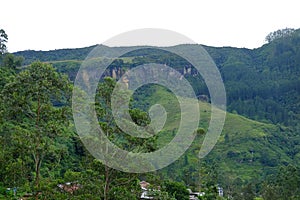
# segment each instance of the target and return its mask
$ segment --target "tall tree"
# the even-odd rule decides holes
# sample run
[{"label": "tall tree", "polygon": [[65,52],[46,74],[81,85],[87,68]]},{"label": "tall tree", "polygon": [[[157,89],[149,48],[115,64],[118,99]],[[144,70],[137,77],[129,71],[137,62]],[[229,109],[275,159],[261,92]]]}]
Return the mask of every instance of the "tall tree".
[{"label": "tall tree", "polygon": [[15,70],[16,70],[16,68],[21,66],[24,59],[22,56],[16,56],[10,53],[7,53],[3,56],[2,61],[2,66],[8,68]]},{"label": "tall tree", "polygon": [[7,49],[6,44],[8,40],[8,36],[3,29],[0,29],[0,58],[5,52],[6,54]]},{"label": "tall tree", "polygon": [[[152,137],[147,139],[140,138],[136,138],[132,137],[125,133],[119,128],[114,120],[111,108],[111,96],[114,89],[117,85],[115,80],[107,77],[103,82],[99,84],[96,96],[96,111],[98,115],[99,124],[106,135],[109,139],[119,146],[128,151],[143,152],[150,152],[156,149],[156,137]],[[132,191],[140,193],[140,189],[137,190],[136,184],[132,186],[132,183],[135,183],[138,178],[138,174],[128,173],[124,173],[111,168],[104,164],[103,168],[100,168],[104,174],[104,181],[103,192],[105,200],[110,199],[114,199],[113,195],[113,191],[122,190],[122,188],[127,187],[127,188],[131,187]],[[133,109],[128,111],[132,118],[135,123],[141,126],[146,125],[150,122],[149,116],[144,112],[138,109]],[[131,93],[125,90],[123,94],[119,94],[121,99],[130,94]]]},{"label": "tall tree", "polygon": [[11,82],[7,83],[2,91],[3,102],[6,104],[5,115],[6,120],[10,120],[14,125],[14,137],[18,142],[20,146],[33,156],[35,177],[34,185],[36,190],[40,190],[40,172],[42,163],[45,157],[54,151],[55,145],[57,145],[57,139],[64,131],[64,127],[68,127],[67,110],[66,106],[68,97],[70,95],[71,87],[68,80],[65,76],[58,74],[51,65],[39,62],[36,62],[32,64],[25,70],[19,73]]}]

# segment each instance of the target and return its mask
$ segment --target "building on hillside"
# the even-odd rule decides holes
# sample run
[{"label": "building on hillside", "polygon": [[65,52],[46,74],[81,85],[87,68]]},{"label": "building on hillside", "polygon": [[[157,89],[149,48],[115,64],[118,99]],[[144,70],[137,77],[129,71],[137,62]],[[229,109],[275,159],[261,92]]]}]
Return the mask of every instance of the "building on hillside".
[{"label": "building on hillside", "polygon": [[203,192],[194,192],[190,189],[186,189],[189,191],[189,200],[199,200],[198,196],[199,197],[203,196],[206,194]]},{"label": "building on hillside", "polygon": [[217,187],[218,193],[218,195],[221,197],[223,197],[224,193],[223,195],[223,188],[219,186]]},{"label": "building on hillside", "polygon": [[141,200],[144,199],[153,199],[153,197],[152,197],[148,194],[150,183],[149,183],[145,181],[141,181],[140,184],[140,185],[142,192],[140,198]]},{"label": "building on hillside", "polygon": [[57,187],[61,189],[61,191],[67,192],[71,194],[72,194],[76,191],[80,189],[82,186],[76,182],[67,182],[63,184],[58,184]]}]

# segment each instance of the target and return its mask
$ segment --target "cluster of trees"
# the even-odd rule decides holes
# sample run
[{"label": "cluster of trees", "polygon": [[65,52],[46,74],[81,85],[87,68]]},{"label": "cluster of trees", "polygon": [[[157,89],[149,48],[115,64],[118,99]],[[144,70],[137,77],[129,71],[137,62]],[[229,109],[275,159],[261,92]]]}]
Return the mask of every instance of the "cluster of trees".
[{"label": "cluster of trees", "polygon": [[[149,182],[155,184],[154,188],[160,186],[160,190],[153,190],[151,195],[156,199],[188,199],[188,192],[185,184],[181,182],[175,182],[156,173],[138,174],[121,172],[108,167],[90,155],[75,132],[71,114],[70,99],[73,86],[68,77],[59,72],[50,64],[39,62],[34,62],[20,70],[22,57],[12,55],[6,52],[6,48],[3,48],[1,67],[0,103],[0,159],[1,163],[0,170],[0,199],[16,199],[26,195],[33,199],[65,199],[73,197],[77,199],[139,199],[141,192],[139,181],[145,179]],[[96,110],[101,127],[106,131],[108,137],[118,145],[128,150],[135,151],[150,152],[155,150],[157,146],[155,137],[146,140],[133,138],[122,132],[111,119],[112,115],[110,108],[110,96],[116,84],[115,80],[111,78],[106,78],[99,84],[96,97]],[[132,118],[138,125],[145,125],[149,123],[149,115],[135,107],[130,112]],[[65,191],[57,186],[68,183],[77,187],[77,189]]]},{"label": "cluster of trees", "polygon": [[[269,43],[257,49],[252,50],[246,49],[240,49],[227,47],[219,48],[204,46],[215,62],[221,73],[226,87],[228,100],[228,107],[229,111],[235,111],[239,114],[258,120],[265,122],[278,123],[288,126],[295,126],[299,120],[299,106],[297,106],[299,101],[299,78],[300,50],[300,43],[299,30],[295,30],[290,28],[286,28],[271,33],[267,36]],[[191,83],[197,95],[210,95],[202,78],[198,75],[196,70],[185,60],[176,55],[165,51],[150,48],[146,49],[136,51],[132,51],[114,62],[112,67],[124,67],[131,68],[143,63],[149,63],[154,62],[168,65],[183,73],[185,68],[191,68],[191,73],[185,76]],[[67,73],[73,81],[81,63],[80,60],[84,59],[93,47],[79,49],[67,49],[44,52],[40,51],[26,51],[14,53],[17,56],[21,56],[25,57],[24,64],[28,64],[36,60],[49,61],[61,72]],[[103,50],[109,57],[114,48],[102,46]],[[125,57],[130,58],[128,62],[122,62]],[[259,109],[253,110],[259,105]]]},{"label": "cluster of trees", "polygon": [[[221,160],[218,156],[200,161],[190,155],[197,153],[206,130],[200,127],[195,143],[184,156],[167,168],[158,172],[142,174],[124,173],[108,167],[90,155],[76,134],[71,114],[70,99],[73,87],[72,81],[81,62],[74,61],[53,62],[54,67],[50,64],[32,61],[38,59],[39,55],[31,51],[14,55],[7,53],[6,45],[7,35],[1,29],[0,105],[0,199],[15,199],[27,194],[34,199],[139,199],[141,192],[139,181],[144,180],[154,184],[153,189],[160,185],[160,190],[153,190],[151,195],[156,199],[188,199],[187,186],[194,191],[206,192],[200,199],[252,199],[260,197],[266,200],[273,199],[299,199],[300,169],[291,165],[281,168],[277,166],[286,164],[270,158],[268,153],[257,158],[247,151],[247,162],[256,163],[256,159],[266,168],[267,174],[259,179],[245,180],[226,173],[216,163]],[[299,79],[297,67],[300,61],[296,56],[299,52],[299,47],[293,47],[290,39],[282,42],[255,51],[226,48],[217,49],[206,47],[213,57],[221,71],[228,91],[229,109],[252,118],[290,125],[297,123],[299,88],[297,84]],[[121,131],[112,119],[110,95],[117,82],[111,78],[105,78],[98,86],[95,105],[100,127],[106,131],[107,137],[120,147],[127,150],[145,152],[155,151],[159,147],[157,136],[150,139],[139,139],[131,137]],[[145,51],[131,53],[125,56],[136,57],[127,63],[120,59],[111,64],[112,68],[121,65],[129,68],[141,64],[159,60],[181,71],[183,66],[192,67],[184,60],[165,52]],[[265,139],[277,147],[285,144],[283,148],[292,159],[298,155],[300,149],[292,148],[300,144],[292,131],[282,139],[286,131]],[[149,116],[142,110],[147,110],[151,105],[145,101],[136,107],[132,101],[130,113],[134,122],[140,125],[147,125],[150,121]],[[61,55],[69,59],[86,55],[79,50],[72,52],[66,50],[50,53],[53,57],[43,56],[44,61],[59,60]],[[203,80],[195,75],[193,68],[187,76],[198,94],[208,94]],[[245,162],[243,151],[233,151],[223,156],[238,162]],[[293,61],[286,61],[286,56],[272,64],[277,54],[288,50],[293,53]],[[78,186],[76,190],[69,192],[59,188],[58,184],[68,183]],[[150,95],[147,90],[140,90],[134,98],[141,99]],[[223,139],[227,145],[239,143],[228,135]],[[224,197],[219,197],[217,189],[219,182],[224,190]],[[149,86],[149,91],[162,93],[161,89]],[[25,64],[31,64],[21,69],[22,54],[25,58]],[[174,131],[164,130],[166,135],[172,135]],[[257,152],[268,152],[268,148]],[[259,143],[266,141],[258,139]],[[293,42],[299,40],[294,37]]]},{"label": "cluster of trees", "polygon": [[289,165],[285,167],[281,167],[278,173],[272,176],[268,177],[266,181],[262,183],[262,189],[263,187],[262,197],[266,200],[276,199],[280,200],[289,199],[299,199],[300,197],[300,187],[299,189],[300,181],[300,167],[296,166]]},{"label": "cluster of trees", "polygon": [[[0,185],[2,193],[2,198],[9,198],[6,188],[17,188],[18,196],[25,193],[33,193],[36,199],[59,199],[74,195],[81,199],[138,199],[141,192],[138,180],[141,175],[123,173],[109,168],[93,158],[84,148],[75,133],[70,113],[70,97],[72,85],[66,76],[58,73],[51,65],[39,62],[35,62],[22,71],[18,72],[2,64],[1,71],[1,80],[5,80],[1,86],[1,109],[0,138],[1,145],[0,158],[1,162],[0,177]],[[105,105],[97,105],[98,114],[102,121],[101,126],[105,127],[111,138],[123,134],[112,124],[108,124],[107,119],[110,115],[106,109]],[[58,183],[73,182],[78,182],[82,187],[80,191],[70,194],[66,192],[62,193],[57,186]],[[105,94],[109,95],[115,83],[113,79],[108,79],[99,86],[99,94]],[[143,114],[135,110],[134,114],[140,118]],[[97,98],[107,98],[107,96],[100,96]],[[153,147],[149,144],[144,147]]]},{"label": "cluster of trees", "polygon": [[291,28],[286,28],[284,29],[280,29],[276,31],[272,32],[266,36],[265,40],[268,42],[271,42],[277,39],[289,36],[296,30]]},{"label": "cluster of trees", "polygon": [[[156,199],[188,199],[188,192],[185,184],[162,178],[158,173],[138,174],[121,172],[108,167],[92,157],[82,144],[74,131],[70,110],[70,97],[72,85],[66,76],[57,72],[50,64],[35,62],[22,71],[11,70],[8,66],[2,65],[1,70],[7,73],[1,73],[1,78],[6,80],[1,86],[0,140],[1,144],[0,158],[1,162],[0,171],[0,199],[18,198],[26,194],[31,194],[31,198],[40,199],[64,199],[72,197],[79,199],[139,199],[141,192],[139,181],[143,179],[153,183],[157,186],[161,186],[161,190],[150,193]],[[156,149],[155,139],[141,140],[130,137],[122,132],[111,119],[110,98],[111,93],[116,83],[112,78],[107,78],[98,86],[96,110],[100,121],[100,125],[107,133],[110,139],[125,149],[132,150],[137,149],[144,152],[149,152]],[[149,124],[149,118],[146,113],[135,108],[130,112],[134,121],[138,124]],[[64,191],[56,185],[68,182],[79,184],[79,189],[71,192]],[[8,192],[7,188],[16,188],[16,194]]]},{"label": "cluster of trees", "polygon": [[[227,47],[220,48],[208,47],[204,47],[211,56],[220,70],[226,89],[228,99],[228,110],[248,117],[257,120],[277,124],[277,123],[292,127],[296,126],[299,119],[299,93],[300,73],[299,69],[300,59],[300,43],[299,30],[287,29],[276,31],[273,35],[285,35],[278,37],[268,44],[260,48],[252,50]],[[185,60],[174,54],[160,50],[148,48],[137,51],[133,51],[114,61],[110,67],[115,68],[122,67],[131,68],[141,64],[154,62],[168,65],[184,74],[185,69],[190,68],[190,72],[185,75],[192,85],[196,94],[210,96],[204,81],[195,69]],[[57,69],[61,72],[67,73],[73,81],[81,63],[77,61],[54,62],[49,58]],[[65,55],[72,55],[72,50],[66,51],[69,53],[63,53],[59,51],[51,52],[32,52],[30,57],[27,52],[18,52],[16,55],[24,56],[26,62],[31,61],[33,56],[40,57],[45,59],[55,53],[58,60],[60,53],[63,61]],[[77,49],[75,55],[81,54],[80,58],[87,55],[86,49]],[[113,51],[108,47],[103,47],[105,51]],[[127,62],[123,61],[130,57]]]}]

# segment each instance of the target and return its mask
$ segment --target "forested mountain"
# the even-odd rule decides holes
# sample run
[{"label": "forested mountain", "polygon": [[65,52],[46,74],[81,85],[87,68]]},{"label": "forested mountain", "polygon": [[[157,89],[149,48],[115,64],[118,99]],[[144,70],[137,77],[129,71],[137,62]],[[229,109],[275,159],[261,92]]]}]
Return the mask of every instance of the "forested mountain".
[{"label": "forested mountain", "polygon": [[[300,100],[300,67],[300,30],[296,30],[290,35],[286,37],[280,37],[275,39],[261,47],[253,50],[228,47],[222,47],[218,48],[214,47],[204,46],[212,58],[215,62],[221,73],[224,81],[228,98],[228,110],[248,117],[260,121],[295,126],[299,120],[300,116],[300,108],[299,104]],[[81,62],[95,46],[85,48],[77,49],[69,49],[49,51],[26,51],[14,53],[15,55],[24,57],[25,64],[38,60],[52,63],[59,71],[67,73],[73,80]],[[122,57],[129,57],[130,61],[125,59],[120,62],[114,62],[115,67],[119,68],[126,67],[135,66],[142,63],[154,61],[160,63],[167,64],[176,68],[183,73],[185,67],[190,65],[178,57],[172,56],[166,52],[153,50],[132,52]],[[198,81],[194,86],[199,95],[202,94],[209,95],[204,85],[198,86]],[[105,54],[109,57],[111,51],[118,47],[110,48],[102,45],[103,51],[108,52]],[[193,76],[193,69],[187,76]]]},{"label": "forested mountain", "polygon": [[[180,72],[191,83],[199,101],[201,118],[194,142],[184,155],[174,163],[165,168],[155,172],[139,174],[121,172],[106,166],[91,156],[82,143],[75,131],[71,108],[71,93],[77,72],[86,57],[95,46],[76,49],[67,49],[48,51],[25,51],[1,55],[0,80],[0,199],[16,199],[26,196],[33,199],[137,199],[141,196],[140,181],[145,180],[151,184],[154,199],[188,199],[187,188],[206,194],[198,199],[239,199],[251,200],[255,198],[268,200],[279,199],[296,199],[300,198],[300,109],[300,30],[291,30],[283,32],[274,32],[267,37],[268,43],[257,49],[203,46],[213,59],[221,73],[227,94],[228,112],[223,131],[214,149],[203,160],[197,157],[208,127],[211,115],[210,97],[204,81],[191,64],[175,54],[152,47],[148,47],[128,53],[116,59],[112,55],[121,48],[130,50],[134,47],[110,47],[99,45],[104,57],[98,59],[115,59],[106,71],[105,76],[113,77],[103,79],[98,86],[95,107],[100,126],[107,131],[108,138],[122,148],[130,151],[151,152],[169,143],[177,132],[180,121],[178,102],[170,91],[158,85],[150,85],[140,88],[133,94],[130,106],[130,114],[135,123],[143,126],[149,123],[149,115],[146,113],[152,105],[162,104],[168,113],[168,124],[152,139],[136,139],[125,134],[115,123],[110,123],[112,116],[109,97],[118,79],[129,69],[142,64],[155,62],[168,65]],[[188,52],[200,45],[179,45],[165,49],[177,48]],[[223,187],[224,197],[218,195],[217,187]],[[21,57],[25,59],[20,67]]]}]

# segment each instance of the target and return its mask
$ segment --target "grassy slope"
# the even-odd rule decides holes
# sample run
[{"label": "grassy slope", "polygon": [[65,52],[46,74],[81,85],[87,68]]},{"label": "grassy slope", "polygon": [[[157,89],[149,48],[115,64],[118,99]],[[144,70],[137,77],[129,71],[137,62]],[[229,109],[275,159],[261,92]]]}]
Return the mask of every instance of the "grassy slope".
[{"label": "grassy slope", "polygon": [[[260,177],[267,173],[271,173],[274,168],[279,165],[288,163],[299,162],[298,160],[293,161],[287,154],[289,146],[287,144],[287,138],[281,128],[275,125],[258,122],[236,114],[228,113],[223,131],[216,146],[204,160],[216,160],[219,166],[220,174],[226,174],[234,179],[238,177],[243,180],[247,180]],[[180,122],[180,112],[178,103],[173,95],[158,87],[151,96],[147,91],[143,91],[140,98],[144,97],[148,99],[137,103],[140,108],[148,110],[150,108],[145,105],[152,105],[156,103],[162,104],[168,112],[168,120],[163,131],[159,133],[159,139],[158,143],[160,147],[171,141],[177,131],[178,125]],[[203,135],[196,138],[186,155],[189,161],[188,166],[183,162],[184,156],[177,162],[170,166],[170,168],[175,168],[175,173],[180,176],[182,168],[192,166],[196,168],[199,164],[199,160],[197,156],[203,140]],[[77,70],[81,63],[80,61],[72,60],[56,61],[51,62],[59,71],[67,73],[75,78]],[[199,102],[201,114],[200,115],[201,118],[199,126],[207,130],[208,124],[210,120],[210,105],[207,103]],[[123,58],[125,62],[131,60]],[[168,167],[165,171],[169,171]]]},{"label": "grassy slope", "polygon": [[[293,160],[289,153],[291,146],[289,142],[289,131],[282,127],[275,125],[258,122],[246,118],[239,115],[228,113],[223,132],[217,144],[211,153],[204,160],[216,160],[219,166],[220,174],[228,174],[225,176],[234,178],[239,177],[243,180],[247,180],[260,177],[267,173],[271,173],[274,168],[279,165],[289,163],[300,163],[300,156]],[[159,145],[162,146],[168,142],[173,138],[179,123],[180,115],[178,111],[178,105],[174,104],[174,99],[168,94],[164,90],[158,89],[155,94],[147,97],[150,103],[162,103],[168,110],[168,124],[159,136]],[[189,166],[197,167],[199,163],[197,156],[197,152],[199,151],[203,137],[199,136],[192,145],[187,153],[188,161],[188,166],[182,160],[186,157],[182,155],[182,159],[170,166],[166,171],[171,171],[176,174],[180,175],[183,168]],[[65,60],[60,60],[57,54],[53,55],[52,64],[60,71],[69,74],[73,81],[77,71],[81,63],[80,59],[84,57],[81,52],[77,51],[82,57],[76,55],[72,57],[66,56]],[[201,114],[201,120],[199,126],[207,129],[208,124],[210,117],[210,105],[206,103],[200,102]],[[36,56],[34,52],[27,52],[32,54],[32,61]],[[132,60],[123,58],[126,63]],[[175,172],[173,169],[170,168],[175,168]],[[49,59],[49,55],[46,60]]]},{"label": "grassy slope", "polygon": [[[236,114],[227,113],[226,119],[223,131],[215,147],[204,160],[214,160],[219,167],[220,181],[222,182],[226,180],[221,178],[226,175],[226,179],[230,178],[234,179],[239,178],[245,181],[252,179],[258,179],[264,175],[271,172],[276,166],[287,163],[293,162],[287,154],[288,148],[285,144],[286,140],[285,134],[277,125],[263,123],[252,120]],[[159,145],[162,146],[172,140],[178,127],[180,116],[180,112],[174,96],[157,86],[156,91],[146,100],[151,104],[159,103],[163,105],[167,111],[169,117],[164,130],[159,135]],[[173,173],[174,178],[181,175],[183,169],[191,166],[197,169],[199,166],[199,160],[197,156],[203,140],[203,136],[197,136],[194,142],[187,152],[180,160],[169,167],[163,170],[163,173]],[[201,119],[199,125],[206,130],[209,122],[211,113],[210,108],[210,104],[203,102],[199,102]],[[187,166],[184,160],[187,155],[189,161]]]}]

